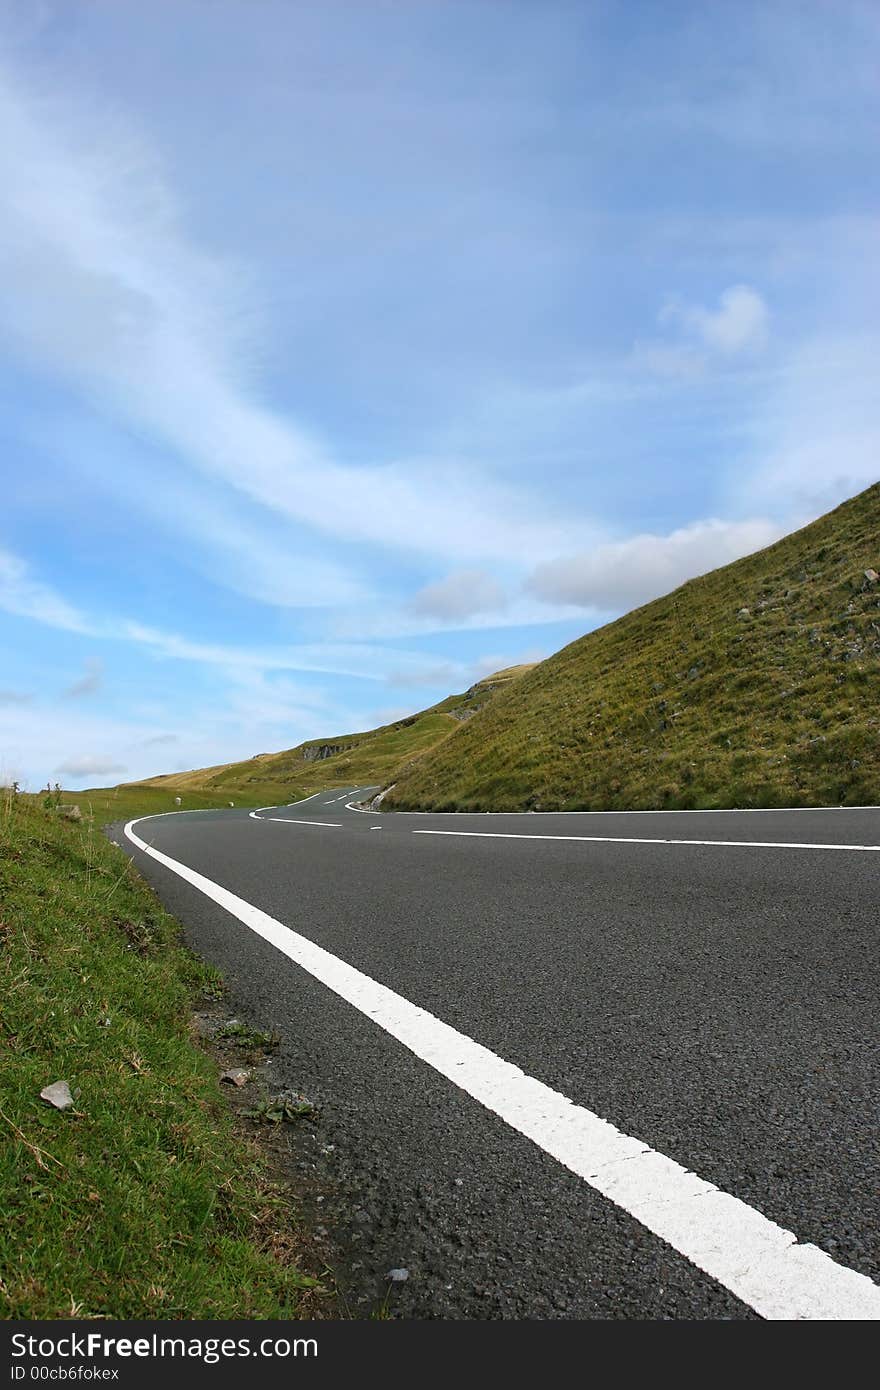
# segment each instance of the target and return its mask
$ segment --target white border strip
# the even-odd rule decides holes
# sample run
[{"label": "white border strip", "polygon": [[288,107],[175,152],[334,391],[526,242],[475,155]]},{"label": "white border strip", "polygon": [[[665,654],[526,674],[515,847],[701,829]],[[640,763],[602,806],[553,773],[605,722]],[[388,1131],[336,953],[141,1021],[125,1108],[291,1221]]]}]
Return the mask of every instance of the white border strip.
[{"label": "white border strip", "polygon": [[880,1288],[867,1277],[839,1264],[813,1244],[800,1244],[795,1236],[737,1198],[725,1193],[534,1078],[218,884],[150,846],[134,833],[135,820],[126,823],[124,834],[137,847],[204,894],[408,1048],[413,1053],[625,1211],[762,1316],[769,1319],[880,1320]]},{"label": "white border strip", "polygon": [[593,816],[602,817],[625,816],[660,816],[733,815],[847,812],[852,811],[880,811],[880,805],[833,805],[818,807],[784,807],[696,808],[669,808],[603,809],[533,811],[470,811],[440,812],[429,810],[409,810],[399,809],[389,810],[386,814],[403,815],[441,815],[459,818],[490,815],[497,816],[544,818],[559,816]]},{"label": "white border strip", "polygon": [[624,837],[563,835],[517,832],[488,832],[426,829],[411,831],[415,835],[423,835],[482,838],[599,843],[678,845],[761,848],[807,850],[824,850],[880,852],[880,845],[856,845],[837,843],[734,841],[686,839],[674,839],[658,837]]}]

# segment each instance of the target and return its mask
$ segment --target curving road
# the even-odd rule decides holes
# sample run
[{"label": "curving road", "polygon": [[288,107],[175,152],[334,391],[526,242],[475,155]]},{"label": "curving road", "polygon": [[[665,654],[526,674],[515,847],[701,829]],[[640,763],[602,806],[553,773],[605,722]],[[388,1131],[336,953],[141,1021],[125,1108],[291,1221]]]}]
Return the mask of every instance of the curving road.
[{"label": "curving road", "polygon": [[355,808],[368,789],[337,789],[288,807],[143,818],[115,831],[199,951],[225,971],[236,1009],[282,1035],[276,1078],[318,1101],[321,1133],[292,1141],[303,1174],[330,1194],[321,1208],[340,1236],[340,1275],[354,1303],[382,1294],[390,1267],[408,1269],[390,1301],[395,1316],[491,1318],[880,1318],[880,1175],[877,922],[880,875],[880,810],[472,815],[376,814]]}]

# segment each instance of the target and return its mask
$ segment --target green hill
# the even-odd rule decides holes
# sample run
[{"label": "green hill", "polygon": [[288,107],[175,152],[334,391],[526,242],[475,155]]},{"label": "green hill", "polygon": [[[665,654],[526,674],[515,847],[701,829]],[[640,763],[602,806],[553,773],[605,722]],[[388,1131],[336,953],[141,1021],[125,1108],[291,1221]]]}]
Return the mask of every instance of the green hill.
[{"label": "green hill", "polygon": [[508,668],[479,681],[462,694],[450,696],[431,708],[373,730],[311,740],[285,751],[257,755],[245,761],[154,777],[114,788],[65,793],[64,800],[89,808],[102,819],[170,810],[179,795],[183,808],[226,806],[229,802],[249,806],[293,801],[328,787],[384,784],[395,770],[443,741],[507,687],[533,668],[527,665]]},{"label": "green hill", "polygon": [[703,576],[572,643],[504,690],[470,722],[398,773],[385,807],[465,810],[683,808],[878,803],[880,793],[880,483],[767,549]]}]

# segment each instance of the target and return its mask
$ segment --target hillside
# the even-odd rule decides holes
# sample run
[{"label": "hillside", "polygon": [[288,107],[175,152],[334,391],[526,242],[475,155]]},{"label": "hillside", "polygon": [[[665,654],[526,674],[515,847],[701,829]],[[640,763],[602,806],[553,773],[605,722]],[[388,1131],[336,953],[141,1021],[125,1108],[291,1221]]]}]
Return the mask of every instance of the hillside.
[{"label": "hillside", "polygon": [[384,784],[396,770],[444,740],[532,667],[526,665],[507,668],[479,681],[462,694],[452,695],[431,708],[373,730],[311,740],[285,751],[257,755],[245,761],[153,777],[113,789],[102,789],[66,794],[65,800],[91,805],[97,813],[113,812],[113,819],[121,818],[132,806],[142,813],[172,809],[175,797],[180,795],[183,807],[227,805],[231,801],[248,806],[295,800],[327,787]]},{"label": "hillside", "polygon": [[880,797],[880,484],[876,484],[832,512],[766,549],[704,576],[572,643],[500,693],[480,715],[397,775],[385,807],[488,810],[730,807],[877,803]]}]

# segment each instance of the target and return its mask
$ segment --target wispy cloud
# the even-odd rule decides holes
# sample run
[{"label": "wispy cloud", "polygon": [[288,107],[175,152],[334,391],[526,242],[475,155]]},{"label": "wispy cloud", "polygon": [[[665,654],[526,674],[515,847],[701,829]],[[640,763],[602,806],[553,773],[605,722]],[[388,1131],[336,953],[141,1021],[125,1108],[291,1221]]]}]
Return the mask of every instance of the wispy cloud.
[{"label": "wispy cloud", "polygon": [[25,561],[11,552],[0,549],[0,607],[12,614],[67,631],[89,635],[89,625],[81,613],[61,595],[50,587],[33,578]]},{"label": "wispy cloud", "polygon": [[[309,7],[264,0],[257,26],[243,7],[181,0],[174,7],[19,5],[0,18],[0,331],[6,472],[0,539],[0,667],[13,699],[0,704],[0,757],[44,772],[80,753],[126,766],[132,775],[228,760],[335,730],[370,726],[373,704],[427,703],[472,682],[478,657],[504,665],[535,643],[557,647],[604,618],[823,511],[877,477],[879,423],[875,191],[877,13],[868,4],[672,6],[662,25],[603,6],[486,5],[457,25],[442,0],[411,7],[340,1]],[[49,699],[96,654],[115,675],[89,698]],[[143,743],[175,732],[179,745]]]},{"label": "wispy cloud", "polygon": [[181,213],[155,152],[125,129],[118,116],[56,98],[27,99],[8,75],[0,74],[0,117],[6,136],[0,156],[0,245],[6,267],[5,331],[22,353],[83,388],[106,409],[170,446],[189,467],[231,486],[270,511],[329,535],[380,546],[448,556],[503,556],[526,543],[534,553],[553,553],[570,534],[567,524],[527,491],[478,476],[471,462],[411,459],[352,467],[337,460],[312,431],[262,405],[252,387],[253,364],[258,356],[247,311],[249,278],[240,266],[205,255],[186,240]]},{"label": "wispy cloud", "polygon": [[[421,673],[426,663],[422,653],[361,643],[294,643],[282,646],[259,646],[249,647],[199,641],[128,618],[94,618],[61,599],[51,587],[33,578],[25,561],[7,551],[0,551],[0,609],[47,625],[103,639],[131,643],[149,650],[156,657],[218,667],[233,673],[248,670],[258,673],[296,671],[352,676],[370,680],[387,680],[389,667],[401,673]],[[82,695],[94,692],[100,680],[101,670],[92,669],[66,693]],[[8,583],[3,581],[4,574],[10,576]]]}]

